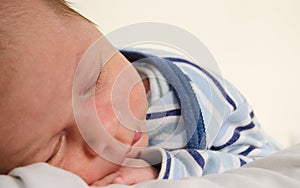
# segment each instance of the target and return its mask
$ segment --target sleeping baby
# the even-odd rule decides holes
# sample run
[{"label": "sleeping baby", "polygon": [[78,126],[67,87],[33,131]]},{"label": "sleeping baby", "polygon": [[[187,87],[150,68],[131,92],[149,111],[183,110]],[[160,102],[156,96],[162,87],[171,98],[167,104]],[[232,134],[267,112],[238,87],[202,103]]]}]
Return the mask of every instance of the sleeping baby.
[{"label": "sleeping baby", "polygon": [[29,166],[36,163],[44,163],[76,175],[89,185],[100,186],[111,184],[125,184],[130,185],[153,179],[174,179],[218,173],[240,167],[254,160],[271,154],[279,150],[262,131],[253,111],[242,95],[229,83],[219,75],[207,70],[191,61],[166,52],[160,53],[156,51],[131,49],[117,50],[108,42],[100,31],[88,20],[73,10],[62,0],[41,0],[19,1],[3,0],[0,9],[1,22],[0,37],[0,93],[1,97],[0,108],[0,172],[4,175],[10,174],[15,168]]}]

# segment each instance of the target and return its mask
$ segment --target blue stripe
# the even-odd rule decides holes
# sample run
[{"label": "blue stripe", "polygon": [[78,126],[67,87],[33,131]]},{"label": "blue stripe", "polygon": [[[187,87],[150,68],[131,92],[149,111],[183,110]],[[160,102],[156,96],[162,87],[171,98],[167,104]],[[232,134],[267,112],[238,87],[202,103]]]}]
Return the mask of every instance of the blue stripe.
[{"label": "blue stripe", "polygon": [[250,116],[253,120],[254,116],[254,112],[252,110],[250,113]]},{"label": "blue stripe", "polygon": [[197,65],[192,63],[191,62],[184,59],[179,58],[165,57],[167,58],[163,58],[171,61],[174,61],[179,62],[186,63],[193,66],[197,68],[201,71],[212,80],[217,87],[220,91],[229,104],[231,104],[231,105],[235,111],[236,109],[237,108],[235,103],[232,98],[228,95],[223,87],[217,79],[212,76],[209,72]]},{"label": "blue stripe", "polygon": [[161,118],[171,116],[177,116],[181,115],[181,110],[179,109],[173,109],[175,110],[171,110],[162,112],[148,113],[146,116],[146,120],[149,120]]},{"label": "blue stripe", "polygon": [[251,146],[250,146],[244,151],[239,153],[239,155],[242,155],[247,156],[250,152],[256,148],[257,147]]},{"label": "blue stripe", "polygon": [[255,124],[251,121],[248,125],[239,127],[238,127],[234,130],[240,132],[247,130],[249,130],[255,127]]},{"label": "blue stripe", "polygon": [[167,159],[166,163],[167,161],[165,173],[163,177],[163,179],[168,179],[170,174],[171,161],[171,157],[169,153],[166,152],[167,158]]},{"label": "blue stripe", "polygon": [[246,164],[247,164],[247,162],[240,158],[240,166],[242,166]]},{"label": "blue stripe", "polygon": [[219,146],[213,146],[209,149],[216,151],[217,151],[229,146],[230,145],[231,145],[237,141],[240,137],[240,133],[235,131],[233,135],[229,141],[223,145]]},{"label": "blue stripe", "polygon": [[203,170],[205,163],[205,161],[204,159],[196,150],[192,149],[187,149],[187,150],[189,153],[194,159]]},{"label": "blue stripe", "polygon": [[253,122],[251,122],[251,123],[247,125],[242,127],[238,127],[234,130],[234,134],[233,135],[229,141],[223,145],[219,146],[213,146],[212,145],[211,150],[213,150],[217,151],[229,146],[230,145],[231,145],[237,141],[240,137],[240,132],[251,129],[255,126]]}]

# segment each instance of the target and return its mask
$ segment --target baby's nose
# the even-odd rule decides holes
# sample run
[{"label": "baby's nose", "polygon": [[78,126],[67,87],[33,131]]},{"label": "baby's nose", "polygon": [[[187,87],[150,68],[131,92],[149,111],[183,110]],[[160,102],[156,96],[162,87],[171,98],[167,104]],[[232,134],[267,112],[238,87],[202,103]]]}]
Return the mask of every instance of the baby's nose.
[{"label": "baby's nose", "polygon": [[131,149],[132,140],[134,139],[134,132],[130,130],[120,123],[120,122],[116,120],[112,121],[112,120],[103,126],[103,130],[99,129],[93,133],[89,134],[89,137],[85,137],[86,145],[86,150],[90,156],[94,157],[99,156],[107,160],[117,164],[122,163],[124,158]]},{"label": "baby's nose", "polygon": [[116,125],[116,131],[114,136],[113,136],[118,142],[119,140],[119,143],[123,145],[130,146],[132,145],[132,143],[134,136],[134,132],[136,132],[132,130],[121,123],[120,122]]}]

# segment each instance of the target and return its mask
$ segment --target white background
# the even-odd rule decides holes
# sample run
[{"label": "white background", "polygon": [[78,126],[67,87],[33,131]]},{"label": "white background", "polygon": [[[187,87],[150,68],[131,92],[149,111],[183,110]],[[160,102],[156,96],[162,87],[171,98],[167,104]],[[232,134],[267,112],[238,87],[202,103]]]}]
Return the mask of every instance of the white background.
[{"label": "white background", "polygon": [[232,82],[244,95],[252,105],[259,120],[267,133],[285,147],[300,142],[300,124],[298,120],[300,113],[299,107],[300,103],[300,33],[300,0],[189,0],[182,1],[170,0],[129,0],[125,1],[119,0],[71,0],[72,6],[82,14],[96,23],[104,34],[126,25],[148,21],[172,24],[187,30],[198,37],[208,48],[216,60],[224,77]]}]

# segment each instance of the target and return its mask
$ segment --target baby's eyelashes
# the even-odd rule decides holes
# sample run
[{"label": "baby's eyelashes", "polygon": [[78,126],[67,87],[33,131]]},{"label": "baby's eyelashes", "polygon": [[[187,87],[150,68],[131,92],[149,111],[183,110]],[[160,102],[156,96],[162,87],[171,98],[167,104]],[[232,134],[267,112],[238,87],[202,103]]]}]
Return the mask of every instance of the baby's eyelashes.
[{"label": "baby's eyelashes", "polygon": [[107,72],[105,68],[103,68],[100,72],[95,85],[95,94],[99,93],[100,92],[105,88],[105,84],[107,80],[106,80],[108,76],[107,77]]},{"label": "baby's eyelashes", "polygon": [[93,96],[102,92],[105,88],[107,80],[107,74],[105,69],[102,69],[99,74],[97,78],[97,79],[94,84],[87,89],[84,93],[85,96]]}]

